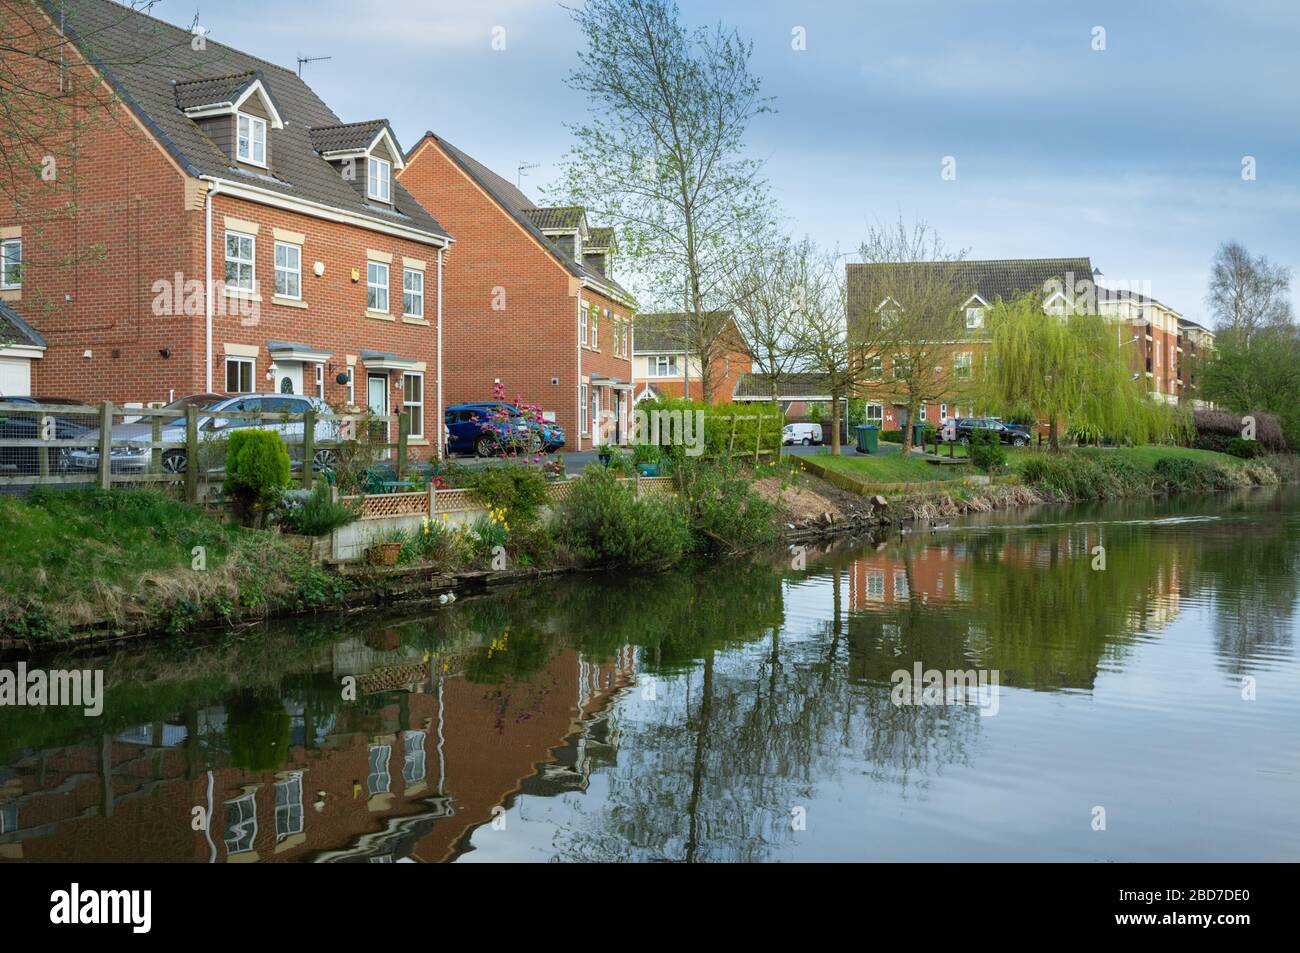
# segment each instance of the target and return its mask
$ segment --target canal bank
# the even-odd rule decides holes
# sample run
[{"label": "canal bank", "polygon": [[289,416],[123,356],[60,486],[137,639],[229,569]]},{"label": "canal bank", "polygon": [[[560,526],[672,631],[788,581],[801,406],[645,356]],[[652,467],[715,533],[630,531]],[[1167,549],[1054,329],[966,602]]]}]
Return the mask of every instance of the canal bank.
[{"label": "canal bank", "polygon": [[[607,563],[558,547],[549,533],[505,560],[492,548],[491,568],[448,569],[444,564],[420,562],[403,566],[321,566],[279,533],[242,529],[163,497],[121,493],[94,497],[87,512],[78,512],[75,494],[40,497],[35,507],[7,500],[3,514],[9,521],[4,537],[21,552],[9,565],[33,564],[33,583],[59,571],[71,584],[55,603],[30,597],[7,612],[6,630],[0,637],[0,659],[25,659],[80,648],[91,649],[141,641],[213,637],[280,617],[360,612],[378,606],[430,604],[443,607],[453,600],[544,577],[601,570]],[[883,528],[1020,507],[1103,498],[1198,493],[1274,484],[1291,473],[1284,464],[1252,462],[1215,463],[1202,456],[1171,454],[1168,448],[1152,448],[1165,456],[1088,452],[1031,460],[1018,474],[981,484],[949,484],[937,490],[886,497],[807,457],[800,475],[772,466],[695,493],[697,499],[752,492],[769,508],[706,514],[711,557],[767,548],[774,540],[801,544],[839,537],[879,533]],[[666,569],[677,559],[632,566],[638,575]],[[771,531],[751,532],[734,524],[772,519]],[[658,525],[641,514],[639,533],[655,532]],[[611,513],[602,510],[600,535],[610,531]],[[78,603],[77,585],[90,595]],[[1032,486],[1017,482],[1029,475]]]}]

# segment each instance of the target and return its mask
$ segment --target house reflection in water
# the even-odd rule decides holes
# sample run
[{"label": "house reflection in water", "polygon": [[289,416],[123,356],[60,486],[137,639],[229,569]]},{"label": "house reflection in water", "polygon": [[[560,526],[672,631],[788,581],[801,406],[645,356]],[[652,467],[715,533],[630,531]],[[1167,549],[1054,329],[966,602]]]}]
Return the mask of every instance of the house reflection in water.
[{"label": "house reflection in water", "polygon": [[[297,702],[293,691],[266,700],[252,718],[229,705],[187,711],[176,718],[103,736],[98,741],[21,755],[0,769],[0,860],[93,862],[123,860],[245,863],[279,861],[357,862],[442,861],[455,858],[474,829],[521,791],[545,796],[584,788],[593,758],[612,757],[618,740],[607,710],[615,695],[633,683],[634,650],[624,647],[609,661],[591,662],[569,648],[554,655],[530,675],[485,683],[465,677],[466,655],[422,655],[408,649],[374,650],[358,639],[337,643],[324,685],[355,677],[357,703]],[[217,749],[228,743],[231,763],[245,747],[272,751],[273,770],[206,766],[226,763]]]}]

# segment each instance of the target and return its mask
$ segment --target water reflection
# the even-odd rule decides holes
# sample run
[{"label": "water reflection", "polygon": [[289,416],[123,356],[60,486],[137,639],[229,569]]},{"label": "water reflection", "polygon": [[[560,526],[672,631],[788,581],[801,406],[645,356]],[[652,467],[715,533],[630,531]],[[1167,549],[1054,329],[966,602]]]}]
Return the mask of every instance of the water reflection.
[{"label": "water reflection", "polygon": [[[412,619],[376,617],[274,627],[213,645],[179,646],[104,659],[108,692],[103,718],[62,710],[0,709],[0,859],[15,861],[368,862],[519,859],[703,861],[857,857],[1176,857],[1187,819],[1216,811],[1225,857],[1242,856],[1239,835],[1264,836],[1262,856],[1297,857],[1300,841],[1288,811],[1300,751],[1291,731],[1300,703],[1294,640],[1298,540],[1294,493],[1030,514],[1013,525],[1005,516],[882,542],[810,550],[805,571],[791,571],[783,554],[649,579],[603,576],[548,582]],[[896,706],[890,700],[891,673],[917,665],[940,670],[996,670],[1009,697],[993,719],[966,705]],[[1148,823],[1142,836],[1092,842],[1072,803],[1096,803],[1098,785]],[[1269,695],[1246,707],[1233,695],[1243,673],[1267,680]],[[1265,764],[1233,798],[1224,781],[1246,758]],[[1195,736],[1200,764],[1188,765],[1188,736]]]}]

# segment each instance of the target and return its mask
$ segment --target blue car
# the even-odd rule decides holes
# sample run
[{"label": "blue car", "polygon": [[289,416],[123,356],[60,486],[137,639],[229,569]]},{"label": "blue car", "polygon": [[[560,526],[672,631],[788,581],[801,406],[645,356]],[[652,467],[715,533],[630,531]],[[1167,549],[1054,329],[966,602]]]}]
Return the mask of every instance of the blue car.
[{"label": "blue car", "polygon": [[[547,422],[537,423],[525,420],[518,408],[512,405],[490,401],[458,404],[446,408],[444,416],[448,437],[448,453],[474,454],[483,458],[499,453],[502,443],[517,443],[531,452],[552,452],[565,444],[565,434],[557,424]],[[502,411],[509,417],[509,425],[499,419]]]}]

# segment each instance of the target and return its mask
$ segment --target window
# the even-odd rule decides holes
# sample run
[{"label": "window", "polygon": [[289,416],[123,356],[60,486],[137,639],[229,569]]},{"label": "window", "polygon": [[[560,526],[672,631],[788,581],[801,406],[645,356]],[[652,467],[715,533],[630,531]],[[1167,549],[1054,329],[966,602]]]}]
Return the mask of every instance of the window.
[{"label": "window", "polygon": [[885,574],[883,570],[868,569],[866,573],[866,598],[873,601],[878,601],[883,600],[885,593]]},{"label": "window", "polygon": [[600,417],[599,402],[599,390],[593,388],[591,391],[590,402],[590,413],[591,429],[593,442],[600,440],[600,427],[602,422]]},{"label": "window", "polygon": [[866,407],[866,421],[880,426],[883,420],[883,405],[879,404],[868,404]]},{"label": "window", "polygon": [[386,202],[390,202],[391,188],[391,163],[386,160],[371,156],[368,160],[367,173],[367,191],[368,197]]},{"label": "window", "polygon": [[959,379],[969,379],[971,375],[971,358],[972,356],[970,352],[962,352],[955,355],[954,364],[955,377]]},{"label": "window", "polygon": [[946,403],[941,403],[939,410],[939,422],[942,422],[948,419],[948,409]]},{"label": "window", "polygon": [[909,595],[909,588],[907,580],[907,574],[905,570],[894,570],[893,579],[893,595],[896,600],[908,599]]},{"label": "window", "polygon": [[679,375],[677,355],[658,355],[652,359],[651,368],[651,376],[662,377],[674,377]]},{"label": "window", "polygon": [[872,380],[880,380],[883,376],[883,362],[880,354],[873,354],[866,358],[865,363],[865,371],[867,379]]},{"label": "window", "polygon": [[592,349],[598,349],[598,333],[600,314],[600,308],[591,309],[589,331],[589,344]]},{"label": "window", "polygon": [[22,255],[21,239],[6,239],[0,246],[0,289],[13,290],[21,287]]},{"label": "window", "polygon": [[251,393],[255,392],[254,383],[255,360],[248,358],[226,357],[226,382],[225,391],[232,394],[239,393]]},{"label": "window", "polygon": [[289,837],[303,832],[303,821],[302,772],[294,771],[287,779],[275,782],[275,812],[277,844]]},{"label": "window", "polygon": [[408,784],[413,784],[424,780],[426,773],[425,731],[411,731],[404,732],[403,737],[404,761],[403,766],[403,779]]},{"label": "window", "polygon": [[233,231],[226,231],[225,278],[226,287],[251,293],[255,291],[255,236]]},{"label": "window", "polygon": [[580,428],[580,432],[584,435],[588,433],[588,418],[587,414],[588,402],[588,386],[585,382],[580,385],[580,400],[579,404]]},{"label": "window", "polygon": [[409,415],[409,425],[408,436],[416,438],[424,437],[423,416],[423,388],[424,378],[422,373],[405,373],[403,380],[403,403],[404,409]]},{"label": "window", "polygon": [[579,345],[586,345],[588,340],[588,326],[589,308],[587,304],[583,303],[580,310]]},{"label": "window", "polygon": [[267,125],[264,119],[238,113],[237,160],[261,166],[266,166],[266,145]]},{"label": "window", "polygon": [[354,366],[348,366],[347,371],[346,391],[347,395],[347,403],[351,406],[355,404]]},{"label": "window", "polygon": [[371,261],[367,268],[367,283],[368,289],[367,306],[369,310],[386,314],[390,308],[388,298],[389,268],[387,264]]},{"label": "window", "polygon": [[283,242],[275,242],[275,294],[280,297],[301,300],[301,246]]},{"label": "window", "polygon": [[908,356],[904,355],[895,355],[893,359],[893,374],[895,378],[906,378],[910,373],[910,360]]},{"label": "window", "polygon": [[965,325],[967,329],[974,329],[982,326],[983,318],[983,308],[979,307],[967,307],[965,314]]},{"label": "window", "polygon": [[317,364],[315,368],[315,384],[317,397],[323,399],[325,395],[324,390],[324,376],[325,366],[321,364]]},{"label": "window", "polygon": [[255,793],[251,793],[225,803],[226,811],[226,822],[223,838],[228,854],[244,853],[252,850],[258,829],[256,812]]},{"label": "window", "polygon": [[424,317],[423,273],[417,270],[404,269],[403,276],[403,312],[405,316],[419,318]]},{"label": "window", "polygon": [[881,327],[887,329],[892,327],[898,323],[899,312],[895,309],[890,309],[881,312]]},{"label": "window", "polygon": [[368,751],[369,774],[367,780],[367,789],[370,796],[389,793],[391,785],[391,777],[389,771],[389,761],[391,757],[391,746],[385,745],[371,745]]}]

